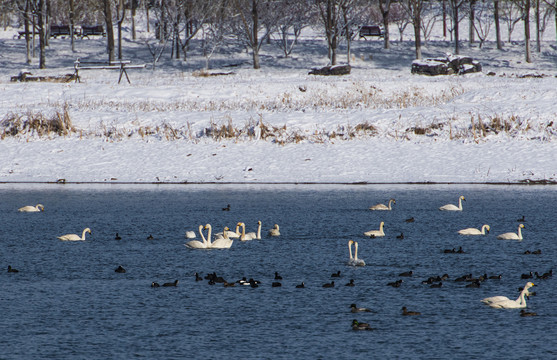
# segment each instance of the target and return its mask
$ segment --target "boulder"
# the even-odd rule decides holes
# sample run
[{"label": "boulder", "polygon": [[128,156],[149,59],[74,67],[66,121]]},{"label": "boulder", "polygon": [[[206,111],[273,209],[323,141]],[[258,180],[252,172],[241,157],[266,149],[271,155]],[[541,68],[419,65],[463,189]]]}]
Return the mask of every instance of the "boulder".
[{"label": "boulder", "polygon": [[423,60],[415,60],[412,64],[412,68],[411,72],[414,74],[435,75],[465,74],[483,71],[480,63],[467,56],[451,55],[450,54],[445,57],[427,59]]},{"label": "boulder", "polygon": [[334,75],[345,75],[350,74],[351,69],[351,65],[345,64],[347,65],[339,65],[327,66],[320,68],[314,68],[307,74],[314,75],[323,75],[327,76]]}]

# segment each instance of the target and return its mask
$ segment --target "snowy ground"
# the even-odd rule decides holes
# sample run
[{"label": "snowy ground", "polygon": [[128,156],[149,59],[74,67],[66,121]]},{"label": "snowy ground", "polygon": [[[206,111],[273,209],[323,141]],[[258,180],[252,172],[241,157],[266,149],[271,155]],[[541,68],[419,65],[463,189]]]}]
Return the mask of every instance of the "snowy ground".
[{"label": "snowy ground", "polygon": [[[68,39],[51,40],[46,70],[38,71],[36,60],[30,67],[24,64],[24,40],[12,39],[15,29],[0,31],[0,182],[53,182],[63,178],[68,182],[117,182],[364,183],[444,182],[477,183],[491,182],[514,183],[525,181],[557,182],[557,48],[553,34],[546,34],[541,53],[534,53],[534,63],[524,63],[523,43],[506,43],[503,51],[497,51],[493,41],[483,45],[463,43],[461,54],[471,56],[482,63],[484,72],[470,75],[430,77],[410,74],[410,68],[414,55],[413,42],[394,42],[391,50],[382,49],[382,40],[353,41],[352,73],[346,76],[328,77],[307,75],[311,67],[327,65],[325,42],[318,36],[304,36],[290,58],[282,57],[277,47],[268,44],[262,48],[262,70],[252,70],[250,54],[231,46],[211,60],[211,71],[234,74],[206,77],[198,75],[206,60],[193,45],[187,62],[171,60],[166,55],[156,69],[130,70],[131,84],[117,82],[119,72],[111,70],[81,71],[82,83],[14,83],[9,80],[25,67],[34,75],[61,75],[72,72],[75,58],[105,60],[104,40],[77,40],[75,54],[71,51]],[[50,120],[66,113],[74,130],[62,137],[52,132],[41,135],[21,125],[16,135],[6,131],[16,118],[22,122],[40,118]],[[143,44],[126,39],[124,57],[138,64],[149,63],[150,55]],[[436,57],[452,51],[452,44],[439,38],[424,45],[424,57]]]}]

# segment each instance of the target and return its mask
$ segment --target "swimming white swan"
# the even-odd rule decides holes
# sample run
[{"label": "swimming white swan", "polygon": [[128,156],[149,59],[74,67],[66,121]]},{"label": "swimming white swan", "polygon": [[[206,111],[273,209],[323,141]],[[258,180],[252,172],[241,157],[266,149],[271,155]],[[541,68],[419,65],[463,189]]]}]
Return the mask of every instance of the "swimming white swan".
[{"label": "swimming white swan", "polygon": [[[241,222],[238,223],[238,224],[242,229],[242,231],[240,235],[240,239],[241,241],[245,241],[257,239],[257,237],[256,233],[252,232],[246,234],[245,229],[245,223]],[[260,232],[261,225],[260,221],[259,224],[259,230]]]},{"label": "swimming white swan", "polygon": [[[230,238],[239,238],[240,236],[241,235],[239,229],[240,227],[237,223],[236,228],[236,230],[235,231],[227,230],[227,236]],[[216,237],[223,237],[223,233],[221,232],[215,234]]]},{"label": "swimming white swan", "polygon": [[448,204],[440,207],[439,210],[444,211],[461,211],[463,210],[462,205],[462,200],[466,201],[464,197],[465,196],[460,196],[459,199],[459,203],[458,208],[456,205],[452,204]]},{"label": "swimming white swan", "polygon": [[[221,237],[217,237],[214,242],[208,241],[208,248],[215,249],[226,249],[231,247],[233,242],[233,240],[229,239],[228,234],[229,227],[225,227],[223,232],[223,236]],[[212,228],[210,224],[206,224],[204,229],[208,229],[208,239],[211,239],[211,236]]]},{"label": "swimming white swan", "polygon": [[383,230],[384,224],[384,222],[381,222],[380,225],[380,229],[378,230],[372,230],[365,232],[364,233],[365,236],[372,237],[380,237],[385,236],[385,234]]},{"label": "swimming white swan", "polygon": [[528,282],[525,286],[516,300],[511,300],[504,296],[497,296],[485,298],[480,300],[485,304],[491,307],[496,308],[512,309],[517,308],[526,308],[526,303],[525,296],[529,294],[528,289],[536,285],[532,282]]},{"label": "swimming white swan", "polygon": [[386,210],[388,211],[392,210],[392,203],[396,203],[395,199],[390,199],[388,203],[388,206],[383,204],[378,204],[370,207],[369,210]]},{"label": "swimming white swan", "polygon": [[490,226],[486,224],[482,226],[481,230],[474,228],[469,228],[463,229],[458,231],[459,234],[464,235],[484,235],[490,231]]},{"label": "swimming white swan", "polygon": [[42,204],[38,204],[35,206],[30,206],[30,205],[22,207],[17,210],[20,212],[39,212],[44,211],[44,207]]},{"label": "swimming white swan", "polygon": [[521,229],[524,228],[524,224],[519,224],[518,229],[518,233],[512,233],[512,232],[501,234],[497,236],[497,239],[510,240],[523,240]]},{"label": "swimming white swan", "polygon": [[75,234],[68,234],[57,237],[59,239],[65,241],[84,241],[85,239],[85,235],[88,231],[89,234],[91,234],[91,232],[90,228],[85,228],[82,233],[81,238],[79,235]]},{"label": "swimming white swan", "polygon": [[271,236],[280,236],[279,224],[275,224],[273,228],[269,230],[268,235]]},{"label": "swimming white swan", "polygon": [[199,229],[198,229],[203,241],[193,240],[186,243],[185,246],[192,249],[207,249],[208,245],[208,243],[203,233],[203,225],[199,225]]},{"label": "swimming white swan", "polygon": [[358,242],[354,242],[355,249],[354,260],[354,266],[364,266],[366,265],[364,260],[362,259],[358,259]]},{"label": "swimming white swan", "polygon": [[349,240],[348,242],[349,252],[349,259],[347,265],[353,266],[354,264],[354,258],[352,252],[352,245],[354,242],[353,240]]},{"label": "swimming white swan", "polygon": [[190,239],[196,238],[196,235],[194,231],[186,231],[185,234],[185,238]]}]

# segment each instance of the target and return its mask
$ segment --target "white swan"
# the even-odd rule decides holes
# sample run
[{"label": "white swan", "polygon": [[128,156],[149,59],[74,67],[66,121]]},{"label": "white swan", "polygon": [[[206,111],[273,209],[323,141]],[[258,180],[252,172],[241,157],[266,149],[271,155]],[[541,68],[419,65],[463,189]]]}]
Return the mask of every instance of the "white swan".
[{"label": "white swan", "polygon": [[207,249],[208,245],[208,243],[203,233],[203,225],[199,225],[199,232],[203,240],[202,242],[197,240],[193,240],[186,243],[185,246],[192,249]]},{"label": "white swan", "polygon": [[482,226],[481,230],[474,228],[469,228],[463,229],[458,231],[459,234],[464,235],[484,235],[490,231],[490,226],[486,224]]},{"label": "white swan", "polygon": [[22,207],[17,210],[20,212],[39,212],[44,211],[44,207],[42,204],[38,204],[35,206],[30,206],[30,205]]},{"label": "white swan", "polygon": [[352,245],[354,242],[353,240],[349,240],[348,242],[349,252],[349,259],[347,265],[349,265],[353,266],[354,264],[354,258],[352,252]]},{"label": "white swan", "polygon": [[358,259],[358,242],[354,242],[355,249],[354,260],[354,266],[364,266],[366,265],[364,260],[362,259]]},{"label": "white swan", "polygon": [[84,241],[85,239],[85,235],[88,231],[89,234],[91,234],[91,232],[90,228],[85,228],[82,233],[81,238],[79,235],[75,234],[68,234],[57,237],[59,239],[65,241]]},{"label": "white swan", "polygon": [[519,224],[518,229],[518,233],[512,233],[512,232],[501,234],[497,236],[497,239],[510,240],[523,240],[521,229],[524,228],[524,224]]},{"label": "white swan", "polygon": [[196,238],[196,235],[194,231],[186,231],[185,234],[185,238],[190,239]]},{"label": "white swan", "polygon": [[271,236],[280,236],[280,234],[279,225],[275,223],[273,228],[269,230],[268,235]]},{"label": "white swan", "polygon": [[[239,226],[237,223],[235,232],[230,230],[227,230],[227,236],[230,238],[239,238],[240,236]],[[214,235],[218,237],[223,237],[223,232],[219,232]]]},{"label": "white swan", "polygon": [[517,308],[526,308],[526,303],[525,296],[529,294],[528,289],[536,285],[532,282],[528,282],[525,286],[516,300],[511,300],[504,296],[497,296],[485,298],[480,300],[485,304],[491,307],[496,308],[512,309]]},{"label": "white swan", "polygon": [[385,234],[383,230],[384,224],[384,222],[381,222],[380,225],[380,229],[378,230],[372,230],[365,232],[364,233],[365,236],[372,237],[380,237],[385,236]]},{"label": "white swan", "polygon": [[[243,241],[253,240],[257,238],[257,235],[253,232],[247,233],[246,235],[245,228],[245,223],[241,222],[238,223],[238,224],[242,229],[242,231],[240,235],[240,240]],[[261,226],[260,224],[259,226]]]},{"label": "white swan", "polygon": [[460,196],[459,199],[459,203],[458,208],[456,205],[452,204],[448,204],[440,207],[439,210],[444,211],[461,211],[463,210],[462,205],[462,200],[466,201],[464,197],[465,196]]},{"label": "white swan", "polygon": [[[229,239],[228,234],[229,227],[225,227],[223,232],[223,236],[221,237],[217,237],[214,242],[208,241],[208,248],[215,249],[226,249],[231,247],[233,242],[233,240]],[[204,229],[208,229],[208,239],[211,239],[211,236],[212,228],[210,224],[206,224]]]},{"label": "white swan", "polygon": [[387,206],[383,204],[378,204],[370,207],[369,210],[385,210],[389,211],[392,210],[392,203],[396,203],[395,199],[390,199]]}]

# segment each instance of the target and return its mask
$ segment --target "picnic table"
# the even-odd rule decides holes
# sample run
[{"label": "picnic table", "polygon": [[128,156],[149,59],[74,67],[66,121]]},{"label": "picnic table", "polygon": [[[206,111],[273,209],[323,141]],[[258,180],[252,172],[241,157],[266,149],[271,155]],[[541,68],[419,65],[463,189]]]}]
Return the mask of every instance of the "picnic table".
[{"label": "picnic table", "polygon": [[80,70],[119,70],[119,76],[118,83],[120,83],[124,74],[129,84],[131,83],[127,72],[128,69],[138,69],[145,68],[147,64],[131,64],[131,60],[116,60],[107,62],[97,61],[84,61],[79,58],[74,62],[75,76],[75,82],[80,82],[80,78],[79,73]]}]

